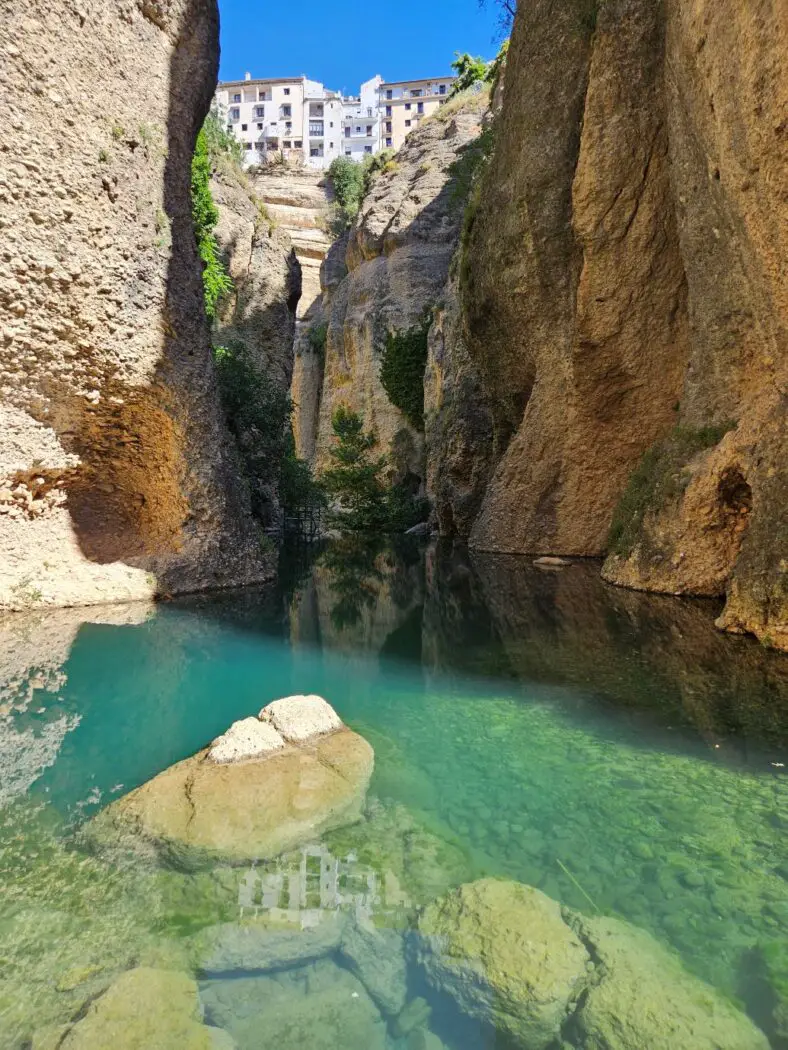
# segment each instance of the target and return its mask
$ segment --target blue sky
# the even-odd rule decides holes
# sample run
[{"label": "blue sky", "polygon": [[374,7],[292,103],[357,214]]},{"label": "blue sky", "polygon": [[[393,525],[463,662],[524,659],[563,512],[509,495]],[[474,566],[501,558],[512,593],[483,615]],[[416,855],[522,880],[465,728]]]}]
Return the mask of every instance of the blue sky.
[{"label": "blue sky", "polygon": [[355,94],[361,82],[378,73],[390,80],[447,75],[455,49],[494,58],[498,45],[497,11],[492,1],[482,10],[477,0],[320,0],[219,0],[221,23],[221,80],[241,79],[247,70],[255,77],[307,74],[332,89]]}]

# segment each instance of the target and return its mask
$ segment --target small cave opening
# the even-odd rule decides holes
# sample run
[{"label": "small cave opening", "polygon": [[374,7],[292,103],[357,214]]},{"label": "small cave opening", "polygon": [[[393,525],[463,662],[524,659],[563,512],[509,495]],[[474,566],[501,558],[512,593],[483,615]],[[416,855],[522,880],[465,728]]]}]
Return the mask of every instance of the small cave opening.
[{"label": "small cave opening", "polygon": [[728,467],[722,472],[718,486],[718,495],[721,506],[728,514],[743,515],[750,512],[752,505],[752,490],[738,467]]}]

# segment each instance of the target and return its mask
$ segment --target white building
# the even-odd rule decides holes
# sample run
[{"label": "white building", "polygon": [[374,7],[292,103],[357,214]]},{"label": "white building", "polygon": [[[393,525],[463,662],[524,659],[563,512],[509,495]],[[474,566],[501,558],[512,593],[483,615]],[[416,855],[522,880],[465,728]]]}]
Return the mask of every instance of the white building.
[{"label": "white building", "polygon": [[247,73],[244,80],[219,83],[215,97],[220,116],[244,147],[244,161],[247,166],[282,159],[320,169],[327,168],[335,157],[344,156],[359,160],[384,148],[399,149],[410,130],[446,100],[453,82],[453,77],[415,81],[386,82],[378,75],[362,84],[358,96],[344,96],[305,76],[254,79]]}]

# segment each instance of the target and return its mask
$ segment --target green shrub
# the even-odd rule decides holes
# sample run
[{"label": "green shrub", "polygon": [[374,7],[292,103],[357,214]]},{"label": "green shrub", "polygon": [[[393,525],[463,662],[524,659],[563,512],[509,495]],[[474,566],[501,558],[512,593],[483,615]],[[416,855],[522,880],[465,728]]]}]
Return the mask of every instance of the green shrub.
[{"label": "green shrub", "polygon": [[698,428],[676,426],[667,437],[657,442],[646,451],[630,476],[628,483],[614,511],[608,538],[609,552],[622,556],[628,556],[638,541],[645,517],[650,512],[657,512],[682,494],[691,478],[685,467],[697,453],[717,445],[726,432],[734,427],[735,423],[730,422],[719,425],[711,425]]},{"label": "green shrub", "polygon": [[467,53],[455,52],[455,58],[451,65],[457,76],[451,91],[450,98],[469,89],[473,84],[487,80],[489,67],[493,64],[480,57],[475,57]]},{"label": "green shrub", "polygon": [[328,170],[333,186],[337,203],[330,225],[332,231],[337,237],[350,226],[358,213],[375,176],[381,171],[394,171],[393,150],[383,150],[377,154],[365,156],[363,162],[357,162],[347,157],[335,158]]},{"label": "green shrub", "polygon": [[392,404],[399,408],[412,426],[418,430],[424,430],[424,379],[428,350],[428,334],[432,316],[427,316],[420,324],[402,332],[392,332],[388,334],[380,373],[381,382]]},{"label": "green shrub", "polygon": [[328,324],[324,322],[319,322],[312,325],[308,331],[308,342],[312,351],[319,356],[321,360],[324,359],[327,341]]},{"label": "green shrub", "polygon": [[335,441],[330,451],[332,466],[319,479],[327,493],[338,501],[341,509],[333,518],[342,531],[379,533],[405,530],[426,517],[427,509],[426,501],[414,498],[404,485],[390,485],[386,477],[388,462],[386,455],[375,455],[377,440],[373,434],[364,430],[362,417],[341,405],[332,416],[332,425]]},{"label": "green shrub", "polygon": [[218,246],[213,232],[218,222],[219,215],[211,193],[210,185],[211,169],[211,158],[209,150],[209,135],[204,128],[198,134],[191,169],[191,192],[193,224],[199,255],[202,262],[205,311],[209,321],[214,319],[220,300],[231,292],[233,285],[219,254]]}]

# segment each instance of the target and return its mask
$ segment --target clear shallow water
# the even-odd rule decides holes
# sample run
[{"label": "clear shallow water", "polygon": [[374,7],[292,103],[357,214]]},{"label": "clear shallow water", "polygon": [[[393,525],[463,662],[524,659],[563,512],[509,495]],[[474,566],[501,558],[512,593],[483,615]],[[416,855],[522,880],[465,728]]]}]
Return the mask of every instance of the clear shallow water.
[{"label": "clear shallow water", "polygon": [[[714,608],[610,590],[599,582],[594,565],[547,573],[520,559],[468,557],[451,551],[385,553],[334,548],[316,567],[295,571],[290,586],[261,592],[236,592],[169,603],[139,624],[140,610],[67,611],[9,621],[0,644],[2,720],[0,965],[0,1046],[18,1047],[49,1023],[63,1023],[116,974],[135,964],[182,968],[206,962],[200,937],[213,925],[265,910],[259,875],[227,868],[188,874],[136,860],[113,861],[75,849],[71,834],[96,809],[203,746],[235,720],[290,692],[319,692],[374,746],[376,757],[367,821],[317,842],[335,859],[351,858],[348,879],[380,889],[371,909],[384,927],[406,925],[410,912],[449,888],[487,874],[523,880],[575,909],[616,915],[642,927],[679,952],[686,967],[743,1005],[781,1047],[779,1000],[788,987],[785,739],[788,725],[788,659],[713,631]],[[203,973],[202,996],[208,1019],[233,1033],[240,1048],[301,1045],[307,1034],[316,1044],[407,1045],[372,1004],[355,1029],[333,1015],[336,996],[353,995],[355,976],[335,953],[275,976]],[[430,1028],[450,1047],[493,1046],[494,1036],[430,993],[411,966],[408,997],[430,1000]],[[303,857],[261,867],[258,874],[290,877]],[[272,1022],[284,1014],[294,1021],[287,1035]]]}]

